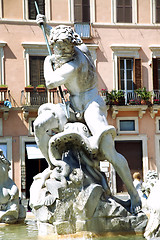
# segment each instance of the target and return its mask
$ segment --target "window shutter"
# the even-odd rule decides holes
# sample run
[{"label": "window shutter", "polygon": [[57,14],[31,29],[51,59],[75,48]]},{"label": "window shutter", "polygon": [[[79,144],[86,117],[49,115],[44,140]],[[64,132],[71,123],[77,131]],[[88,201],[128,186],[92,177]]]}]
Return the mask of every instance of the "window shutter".
[{"label": "window shutter", "polygon": [[[30,84],[35,87],[36,87],[41,84],[44,84],[45,86],[44,73],[43,67],[44,59],[46,57],[40,56],[30,56],[29,60],[30,70]],[[46,91],[41,93],[37,93],[36,91],[31,92],[30,95],[30,101],[31,105],[40,105],[47,102],[48,101],[47,96],[47,89]]]},{"label": "window shutter", "polygon": [[86,22],[90,23],[90,0],[83,0],[83,22]]},{"label": "window shutter", "polygon": [[120,57],[117,58],[117,62],[118,76],[118,89],[121,90],[121,82],[120,69]]},{"label": "window shutter", "polygon": [[82,0],[74,0],[74,22],[82,22]]},{"label": "window shutter", "polygon": [[156,0],[156,23],[160,23],[160,0]]},{"label": "window shutter", "polygon": [[142,86],[142,66],[141,59],[134,59],[134,81],[135,89],[141,88]]},{"label": "window shutter", "polygon": [[117,14],[117,22],[124,23],[132,23],[132,0],[117,0],[116,2],[117,6],[116,4]]},{"label": "window shutter", "polygon": [[38,57],[34,56],[30,56],[29,60],[30,62],[30,84],[36,87],[37,85],[41,84],[45,84],[44,76],[44,72],[43,68],[44,60],[45,57],[42,56]]},{"label": "window shutter", "polygon": [[[35,20],[36,18],[37,13],[36,11],[35,4],[35,0],[28,0],[28,5],[29,15],[29,19]],[[39,8],[40,14],[44,14],[45,16],[45,0],[36,0],[37,3]]]},{"label": "window shutter", "polygon": [[158,62],[157,58],[153,58],[152,61],[152,66],[153,80],[153,90],[158,90],[159,89],[158,78]]}]

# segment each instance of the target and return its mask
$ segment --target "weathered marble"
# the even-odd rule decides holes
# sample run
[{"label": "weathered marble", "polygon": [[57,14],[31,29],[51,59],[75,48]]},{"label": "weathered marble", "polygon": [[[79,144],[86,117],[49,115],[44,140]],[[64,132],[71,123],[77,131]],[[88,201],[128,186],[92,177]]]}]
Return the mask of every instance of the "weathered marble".
[{"label": "weathered marble", "polygon": [[145,188],[146,186],[146,191],[148,194],[148,198],[146,202],[146,208],[149,213],[149,218],[145,231],[144,236],[147,240],[160,238],[160,197],[160,180],[158,180],[158,176],[156,172],[154,171],[150,171],[148,174],[146,183],[144,183]]},{"label": "weathered marble", "polygon": [[25,219],[26,213],[25,209],[19,202],[19,191],[16,185],[13,181],[8,175],[8,172],[10,168],[10,162],[4,157],[3,152],[4,151],[0,150],[0,222],[3,223],[15,223],[21,221],[22,221]]},{"label": "weathered marble", "polygon": [[[30,205],[37,219],[39,227],[51,230],[53,225],[53,231],[59,234],[73,233],[77,231],[91,231],[96,232],[117,231],[121,231],[123,225],[126,231],[143,230],[146,223],[146,215],[140,212],[141,204],[140,198],[134,186],[128,165],[126,159],[116,151],[113,144],[116,131],[114,127],[109,125],[106,118],[107,114],[105,103],[102,98],[98,95],[96,70],[89,51],[78,35],[73,31],[71,27],[63,26],[58,26],[54,29],[46,25],[44,21],[44,16],[39,15],[37,18],[37,23],[43,23],[47,33],[50,35],[50,41],[53,46],[54,52],[53,56],[47,56],[44,62],[44,74],[46,85],[49,89],[64,85],[67,89],[70,96],[70,101],[66,104],[68,108],[62,104],[43,104],[39,109],[37,118],[34,123],[35,136],[36,142],[48,163],[49,167],[41,173],[35,176],[30,191]],[[113,197],[109,188],[105,174],[100,171],[99,162],[107,159],[111,163],[127,187],[131,199],[127,203],[119,200]],[[52,130],[57,133],[53,136],[49,136],[48,130]],[[134,214],[138,214],[135,218]]]}]

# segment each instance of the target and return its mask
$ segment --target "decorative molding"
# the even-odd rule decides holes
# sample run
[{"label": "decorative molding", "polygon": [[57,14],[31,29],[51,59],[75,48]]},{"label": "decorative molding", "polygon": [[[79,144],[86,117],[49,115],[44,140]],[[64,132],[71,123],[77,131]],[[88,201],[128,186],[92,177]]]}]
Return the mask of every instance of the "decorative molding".
[{"label": "decorative molding", "polygon": [[[25,51],[25,54],[33,55],[38,56],[47,56],[48,54],[48,52],[47,47],[45,42],[23,42],[21,43]],[[50,47],[52,47],[51,45]]]},{"label": "decorative molding", "polygon": [[117,65],[118,67],[117,60],[118,62],[118,57],[130,57],[139,58],[139,51],[141,47],[141,45],[133,44],[113,44],[110,46],[113,52],[113,67],[114,71],[113,78],[113,89],[118,89],[118,72]]},{"label": "decorative molding", "polygon": [[160,45],[150,45],[149,48],[151,50],[152,54],[152,58],[160,57]]},{"label": "decorative molding", "polygon": [[[132,24],[137,24],[137,0],[132,0]],[[112,19],[112,23],[116,23],[117,21],[116,6],[116,0],[112,0],[111,5],[112,14],[111,12]]]},{"label": "decorative molding", "polygon": [[129,51],[133,52],[137,51],[138,53],[139,49],[140,51],[141,45],[133,44],[113,44],[110,46],[113,51],[116,52],[116,51],[119,52],[126,52],[127,51],[128,52]]},{"label": "decorative molding", "polygon": [[117,114],[118,114],[119,109],[117,108],[119,107],[112,107],[111,111],[112,109],[112,118],[115,119]]},{"label": "decorative molding", "polygon": [[22,109],[23,115],[25,120],[27,121],[29,116],[29,113],[32,112],[37,112],[38,110],[38,106],[35,107],[31,106],[24,106],[20,109]]},{"label": "decorative molding", "polygon": [[[136,134],[134,133],[138,134],[139,133],[138,118],[139,117],[117,117],[116,120],[118,134]],[[122,131],[120,128],[120,121],[122,120],[131,121],[133,120],[135,124],[135,130],[130,130]]]},{"label": "decorative molding", "polygon": [[160,105],[155,105],[151,107],[150,108],[150,115],[152,119],[153,119],[160,109]]},{"label": "decorative molding", "polygon": [[112,118],[115,119],[119,111],[138,111],[138,114],[139,118],[142,118],[144,114],[145,114],[148,107],[147,105],[137,105],[121,106],[115,106],[117,105],[111,107],[112,114]]}]

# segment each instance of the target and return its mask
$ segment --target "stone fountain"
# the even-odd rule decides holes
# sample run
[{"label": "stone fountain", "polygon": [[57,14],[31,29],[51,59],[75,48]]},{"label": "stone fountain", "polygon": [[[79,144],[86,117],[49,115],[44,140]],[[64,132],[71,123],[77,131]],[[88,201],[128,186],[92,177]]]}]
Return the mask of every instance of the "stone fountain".
[{"label": "stone fountain", "polygon": [[[117,232],[143,232],[147,222],[147,217],[141,210],[141,200],[133,184],[129,168],[126,160],[121,154],[117,153],[114,147],[114,138],[116,134],[115,127],[108,125],[106,118],[107,113],[105,103],[102,98],[98,95],[96,70],[90,53],[88,49],[82,41],[78,34],[73,31],[71,27],[63,26],[57,26],[54,30],[44,22],[44,16],[38,14],[37,21],[39,24],[43,24],[44,28],[50,37],[50,42],[53,46],[54,54],[45,58],[44,65],[44,76],[48,89],[59,87],[62,99],[62,103],[58,104],[47,103],[40,106],[37,118],[34,123],[35,136],[36,142],[45,158],[48,163],[48,168],[34,177],[34,180],[30,189],[30,205],[36,217],[38,225],[40,231],[50,232],[58,234],[69,234],[82,231],[87,231],[96,233]],[[123,201],[113,196],[108,185],[106,177],[104,173],[100,171],[100,161],[108,160],[114,167],[126,186],[130,197],[129,201]],[[63,98],[62,91],[60,85],[64,85],[67,89],[70,96],[70,101],[66,103]],[[56,134],[49,134],[52,132]]]}]

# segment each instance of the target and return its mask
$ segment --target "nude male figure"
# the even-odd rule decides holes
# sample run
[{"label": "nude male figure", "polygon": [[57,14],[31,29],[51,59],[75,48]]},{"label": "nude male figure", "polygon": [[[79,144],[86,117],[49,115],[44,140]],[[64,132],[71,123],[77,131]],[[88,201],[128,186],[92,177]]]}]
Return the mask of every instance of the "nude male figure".
[{"label": "nude male figure", "polygon": [[63,131],[65,123],[70,122],[81,121],[87,125],[92,135],[90,139],[90,144],[98,148],[101,155],[101,161],[106,159],[112,164],[126,186],[131,199],[131,212],[136,213],[141,207],[141,201],[133,183],[128,164],[125,158],[115,150],[114,146],[115,128],[109,125],[106,119],[107,113],[105,104],[102,98],[98,95],[96,70],[92,61],[90,53],[77,34],[70,27],[64,26],[58,26],[54,29],[53,29],[44,23],[44,16],[38,14],[37,23],[43,22],[47,32],[50,36],[50,41],[53,46],[54,54],[51,56],[47,56],[44,62],[44,74],[46,85],[49,89],[64,85],[67,89],[70,95],[70,117],[68,120],[60,104],[44,104],[39,109],[39,114],[34,123],[35,131],[36,141],[43,154],[50,166],[52,166],[48,154],[48,145],[49,137],[47,134],[47,129],[56,129],[59,131]]}]

